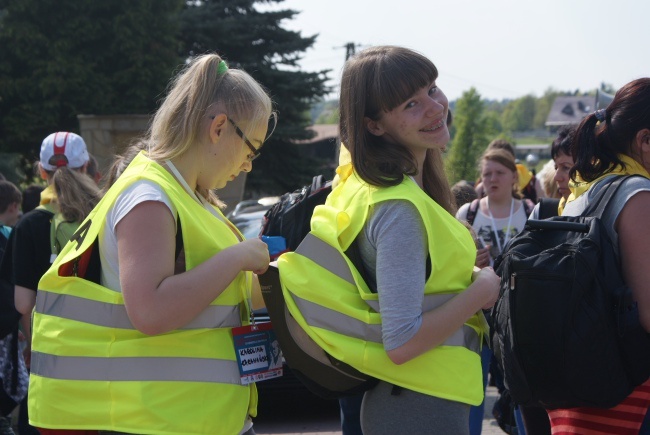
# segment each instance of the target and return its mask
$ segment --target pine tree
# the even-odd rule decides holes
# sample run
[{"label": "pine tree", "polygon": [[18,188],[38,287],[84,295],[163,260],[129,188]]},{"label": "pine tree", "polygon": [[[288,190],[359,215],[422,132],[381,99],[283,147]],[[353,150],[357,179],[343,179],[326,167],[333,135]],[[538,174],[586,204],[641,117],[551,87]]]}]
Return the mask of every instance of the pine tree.
[{"label": "pine tree", "polygon": [[304,37],[298,32],[282,28],[282,21],[290,19],[299,12],[290,9],[261,11],[256,5],[280,3],[284,0],[204,0],[187,2],[181,16],[181,37],[183,54],[187,57],[208,52],[215,52],[225,58],[231,67],[244,69],[269,90],[279,115],[277,127],[274,134],[266,144],[260,158],[254,161],[255,170],[248,175],[246,191],[280,194],[292,190],[306,183],[321,170],[322,163],[303,158],[294,140],[309,139],[309,132],[305,129],[311,122],[309,112],[311,105],[329,91],[325,85],[327,71],[307,72],[298,70],[298,63],[303,52],[313,45],[316,35]]},{"label": "pine tree", "polygon": [[183,4],[182,0],[141,0],[130,2],[119,0],[79,0],[64,2],[52,2],[37,0],[0,0],[0,131],[0,150],[7,152],[20,152],[31,158],[36,158],[42,139],[50,133],[59,130],[78,131],[77,114],[128,114],[152,112],[175,67],[179,64],[177,38],[177,17]]}]

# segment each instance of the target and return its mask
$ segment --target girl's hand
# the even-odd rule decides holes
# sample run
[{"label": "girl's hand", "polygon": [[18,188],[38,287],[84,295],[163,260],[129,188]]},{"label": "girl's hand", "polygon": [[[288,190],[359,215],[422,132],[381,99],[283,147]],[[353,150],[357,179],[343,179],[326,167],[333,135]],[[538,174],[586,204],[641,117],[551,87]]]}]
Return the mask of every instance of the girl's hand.
[{"label": "girl's hand", "polygon": [[236,249],[238,249],[240,253],[242,261],[242,270],[248,271],[252,271],[256,274],[262,274],[268,269],[270,258],[268,249],[268,245],[258,238],[254,238],[252,239],[246,240],[236,245]]},{"label": "girl's hand", "polygon": [[500,278],[491,267],[486,267],[473,274],[474,282],[480,285],[480,290],[485,299],[482,309],[490,309],[495,303],[498,298],[500,289]]},{"label": "girl's hand", "polygon": [[486,246],[486,247],[478,249],[477,250],[477,255],[476,259],[475,264],[477,267],[482,268],[489,266],[490,262],[490,253],[489,255],[490,246]]}]

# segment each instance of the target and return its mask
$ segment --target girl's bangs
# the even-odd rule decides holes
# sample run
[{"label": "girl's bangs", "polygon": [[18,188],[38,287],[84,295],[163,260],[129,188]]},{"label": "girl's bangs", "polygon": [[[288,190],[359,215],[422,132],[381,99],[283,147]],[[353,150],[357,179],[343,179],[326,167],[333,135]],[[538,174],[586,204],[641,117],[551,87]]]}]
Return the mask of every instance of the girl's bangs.
[{"label": "girl's bangs", "polygon": [[402,58],[390,59],[379,67],[377,84],[378,88],[375,94],[377,97],[377,106],[380,111],[390,111],[401,104],[416,93],[416,92],[424,87],[429,86],[437,79],[438,72],[434,64],[424,57],[415,57],[411,55]]}]

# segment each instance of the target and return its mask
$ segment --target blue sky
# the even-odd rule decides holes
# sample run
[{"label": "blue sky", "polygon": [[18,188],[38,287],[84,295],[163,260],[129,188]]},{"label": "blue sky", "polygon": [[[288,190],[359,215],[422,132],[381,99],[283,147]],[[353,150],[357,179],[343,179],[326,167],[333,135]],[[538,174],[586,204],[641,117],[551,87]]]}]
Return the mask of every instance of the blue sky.
[{"label": "blue sky", "polygon": [[344,44],[351,42],[365,46],[390,44],[406,46],[426,54],[440,70],[438,84],[451,100],[458,98],[471,87],[475,87],[483,97],[493,99],[516,98],[529,94],[540,96],[550,87],[560,90],[591,90],[606,82],[617,88],[636,78],[650,75],[650,0],[544,0],[540,1],[520,0],[427,0],[286,0],[271,8],[276,9],[293,9],[301,12],[295,18],[284,23],[286,28],[299,31],[305,36],[319,34],[315,46],[306,52],[301,63],[302,69],[309,71],[331,69],[329,85],[337,86],[345,56]]}]

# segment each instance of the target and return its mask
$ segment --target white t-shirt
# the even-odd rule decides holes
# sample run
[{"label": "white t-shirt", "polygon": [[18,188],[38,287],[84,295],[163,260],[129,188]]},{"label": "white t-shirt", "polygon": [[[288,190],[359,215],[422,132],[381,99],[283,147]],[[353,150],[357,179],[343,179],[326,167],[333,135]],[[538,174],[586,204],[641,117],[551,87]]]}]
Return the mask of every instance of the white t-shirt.
[{"label": "white t-shirt", "polygon": [[[512,219],[508,217],[500,218],[492,218],[484,213],[479,206],[472,226],[478,238],[485,245],[491,245],[490,254],[491,260],[494,260],[505,246],[505,244],[521,231],[524,227],[528,218],[522,201],[516,201],[515,204]],[[471,203],[466,203],[457,211],[456,218],[460,220],[467,220],[468,211]],[[507,225],[510,220],[510,226]],[[494,225],[496,228],[496,235],[495,230]]]},{"label": "white t-shirt", "polygon": [[148,180],[140,180],[133,183],[121,193],[107,214],[105,224],[102,229],[99,236],[99,250],[101,262],[101,284],[106,287],[117,292],[121,292],[121,287],[119,279],[119,269],[117,243],[115,232],[115,227],[121,220],[125,216],[137,205],[143,202],[150,201],[156,201],[164,203],[169,209],[176,223],[177,211],[168,196],[158,184]]}]

